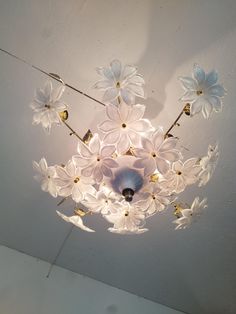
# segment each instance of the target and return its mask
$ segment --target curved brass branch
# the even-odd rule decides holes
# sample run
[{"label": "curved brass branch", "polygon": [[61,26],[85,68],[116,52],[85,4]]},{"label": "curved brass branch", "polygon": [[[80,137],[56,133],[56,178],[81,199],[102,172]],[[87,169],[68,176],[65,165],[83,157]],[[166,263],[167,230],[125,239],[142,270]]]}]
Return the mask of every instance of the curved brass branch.
[{"label": "curved brass branch", "polygon": [[[185,105],[182,110],[178,116],[169,128],[165,134],[165,138],[167,138],[169,133],[170,133],[170,132],[176,125],[179,126],[179,123],[178,122],[184,113],[186,113],[186,115],[191,115],[190,114],[190,104],[188,103],[186,104]],[[189,114],[188,113],[189,111]]]}]

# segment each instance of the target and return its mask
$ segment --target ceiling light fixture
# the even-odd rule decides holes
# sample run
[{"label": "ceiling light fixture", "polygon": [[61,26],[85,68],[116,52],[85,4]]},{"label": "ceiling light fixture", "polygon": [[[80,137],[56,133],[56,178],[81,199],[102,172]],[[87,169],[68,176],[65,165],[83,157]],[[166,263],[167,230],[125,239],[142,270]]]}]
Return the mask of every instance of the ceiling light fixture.
[{"label": "ceiling light fixture", "polygon": [[[113,60],[108,67],[101,67],[96,70],[101,78],[93,87],[104,92],[102,102],[64,83],[58,75],[44,73],[61,82],[61,87],[53,89],[51,81],[47,81],[43,89],[37,89],[31,107],[34,111],[33,124],[40,124],[49,134],[52,124],[65,125],[70,131],[70,135],[74,135],[79,139],[77,151],[65,165],[48,166],[46,159],[42,158],[38,163],[34,161],[33,166],[37,172],[36,179],[40,181],[42,190],[50,193],[53,197],[62,196],[60,204],[70,197],[75,203],[72,216],[65,215],[58,211],[58,215],[65,220],[86,231],[94,232],[83,224],[83,217],[93,214],[100,214],[113,226],[107,229],[113,233],[128,234],[139,234],[149,230],[145,227],[145,220],[153,215],[165,210],[171,203],[174,207],[176,229],[186,228],[195,220],[206,206],[206,199],[201,200],[197,196],[190,206],[177,200],[178,194],[184,191],[186,187],[195,183],[202,187],[208,182],[215,170],[219,155],[218,145],[209,145],[207,154],[203,157],[194,157],[183,161],[183,157],[178,145],[179,139],[171,133],[184,113],[190,117],[200,113],[207,119],[211,116],[212,112],[220,112],[222,108],[222,98],[225,94],[225,89],[217,83],[218,77],[216,70],[206,74],[200,66],[194,64],[192,77],[179,77],[185,92],[180,101],[184,103],[183,108],[177,118],[166,132],[160,127],[154,127],[149,120],[144,118],[145,106],[135,102],[136,97],[144,98],[144,78],[137,73],[137,68],[129,65],[122,66],[119,60]],[[68,107],[61,99],[66,86],[72,88],[87,97],[102,104],[105,110],[105,120],[97,126],[99,132],[93,135],[89,129],[83,138],[68,124]]]}]

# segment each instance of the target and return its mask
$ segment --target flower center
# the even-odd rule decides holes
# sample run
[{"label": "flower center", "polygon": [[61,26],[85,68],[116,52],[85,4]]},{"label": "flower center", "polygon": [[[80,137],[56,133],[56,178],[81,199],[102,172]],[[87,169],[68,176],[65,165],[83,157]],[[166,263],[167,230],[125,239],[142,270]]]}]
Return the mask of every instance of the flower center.
[{"label": "flower center", "polygon": [[203,94],[203,91],[202,90],[198,90],[197,92],[196,90],[196,94],[199,96]]},{"label": "flower center", "polygon": [[45,105],[44,107],[48,109],[50,109],[50,105],[46,104]]},{"label": "flower center", "polygon": [[78,183],[80,179],[81,178],[77,177],[74,179],[74,183]]},{"label": "flower center", "polygon": [[181,175],[183,173],[180,171],[175,172],[178,174],[176,175]]},{"label": "flower center", "polygon": [[156,153],[154,152],[151,154],[153,158],[157,157]]},{"label": "flower center", "polygon": [[99,162],[101,160],[99,156],[97,158],[97,162]]},{"label": "flower center", "polygon": [[120,88],[120,83],[119,80],[116,84],[116,88]]},{"label": "flower center", "polygon": [[122,125],[122,128],[126,128],[126,124],[124,122]]},{"label": "flower center", "polygon": [[125,213],[126,218],[129,214],[129,212],[127,210]]},{"label": "flower center", "polygon": [[156,199],[155,195],[152,194],[152,199],[155,200]]}]

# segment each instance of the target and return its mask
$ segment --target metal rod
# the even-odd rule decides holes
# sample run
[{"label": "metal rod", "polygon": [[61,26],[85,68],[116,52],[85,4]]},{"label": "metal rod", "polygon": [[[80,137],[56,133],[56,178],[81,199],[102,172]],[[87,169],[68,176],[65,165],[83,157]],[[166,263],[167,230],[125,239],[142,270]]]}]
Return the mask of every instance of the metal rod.
[{"label": "metal rod", "polygon": [[174,125],[175,127],[177,123],[182,116],[184,112],[185,106],[184,107],[176,119],[172,124],[166,132],[165,135],[166,137],[169,133],[174,127]]},{"label": "metal rod", "polygon": [[107,106],[104,103],[91,96],[75,87],[67,83],[65,83],[59,78],[58,78],[51,74],[34,65],[19,57],[13,54],[8,51],[1,48],[0,47],[0,51],[25,64],[40,72],[49,77],[61,83],[67,87],[73,90],[90,99],[98,103],[103,106]]},{"label": "metal rod", "polygon": [[75,135],[80,141],[84,143],[83,139],[79,136],[77,132],[75,131],[74,130],[66,121],[62,119],[62,121],[67,128],[72,132],[71,135]]},{"label": "metal rod", "polygon": [[73,229],[74,225],[72,225],[68,233],[64,239],[58,251],[58,252],[55,257],[49,268],[48,272],[46,277],[49,278],[51,272],[53,267],[55,264],[63,249],[66,243],[66,242],[71,234]]}]

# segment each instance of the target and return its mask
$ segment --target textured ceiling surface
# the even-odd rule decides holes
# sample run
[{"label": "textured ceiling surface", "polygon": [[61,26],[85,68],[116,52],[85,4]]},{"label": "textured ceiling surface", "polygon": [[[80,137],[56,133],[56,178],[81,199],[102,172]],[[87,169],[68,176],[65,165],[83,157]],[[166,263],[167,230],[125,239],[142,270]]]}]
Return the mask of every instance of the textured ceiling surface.
[{"label": "textured ceiling surface", "polygon": [[[175,231],[171,222],[174,218],[172,209],[149,220],[147,224],[150,232],[137,236],[120,236],[106,232],[107,224],[102,219],[92,216],[87,224],[97,230],[97,234],[89,234],[74,228],[56,262],[60,266],[171,307],[193,314],[206,313],[219,314],[236,313],[236,283],[235,279],[236,247],[235,225],[236,217],[235,202],[236,170],[235,155],[236,121],[235,90],[236,68],[236,1],[190,1],[128,0],[124,1],[102,0],[62,0],[26,1],[0,0],[0,47],[9,51],[50,72],[57,73],[67,82],[98,98],[100,94],[90,87],[98,78],[94,70],[96,66],[107,65],[113,58],[119,58],[122,62],[136,64],[146,80],[147,106],[146,115],[155,126],[162,125],[166,130],[181,110],[181,105],[178,101],[182,91],[177,77],[191,72],[192,66],[196,62],[208,70],[216,67],[227,90],[222,114],[216,114],[208,121],[199,116],[192,118],[184,117],[175,132],[180,138],[186,157],[205,154],[209,143],[213,144],[218,140],[221,152],[221,157],[212,181],[204,188],[189,188],[180,198],[190,203],[196,195],[208,197],[208,208],[198,223],[183,231]],[[57,201],[41,191],[39,185],[33,180],[32,160],[38,160],[44,156],[52,164],[66,161],[76,150],[76,139],[68,136],[66,128],[54,127],[50,136],[46,136],[41,128],[32,126],[32,113],[29,108],[35,88],[44,84],[46,77],[26,65],[0,53],[0,145],[0,192],[1,200],[0,243],[52,263],[71,227],[57,217],[55,210]],[[70,106],[70,123],[82,135],[90,128],[95,131],[95,125],[104,114],[103,107],[68,89],[64,98]],[[63,205],[62,209],[67,210],[68,204]]]}]

